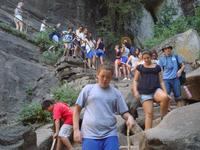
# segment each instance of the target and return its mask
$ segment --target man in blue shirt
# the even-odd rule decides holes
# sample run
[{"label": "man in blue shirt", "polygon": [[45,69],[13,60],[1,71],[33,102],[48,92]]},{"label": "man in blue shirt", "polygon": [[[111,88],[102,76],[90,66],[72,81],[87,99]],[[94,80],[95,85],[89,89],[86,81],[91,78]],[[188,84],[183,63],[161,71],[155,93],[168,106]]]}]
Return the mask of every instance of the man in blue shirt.
[{"label": "man in blue shirt", "polygon": [[[173,92],[175,99],[176,103],[177,101],[177,106],[180,107],[184,105],[184,104],[181,98],[181,87],[179,78],[184,70],[185,66],[183,62],[183,59],[179,56],[172,53],[172,46],[165,46],[162,50],[164,55],[159,59],[159,64],[163,70],[163,77],[165,84],[167,92],[170,96],[171,91]],[[181,64],[181,66],[179,70],[178,64]]]}]

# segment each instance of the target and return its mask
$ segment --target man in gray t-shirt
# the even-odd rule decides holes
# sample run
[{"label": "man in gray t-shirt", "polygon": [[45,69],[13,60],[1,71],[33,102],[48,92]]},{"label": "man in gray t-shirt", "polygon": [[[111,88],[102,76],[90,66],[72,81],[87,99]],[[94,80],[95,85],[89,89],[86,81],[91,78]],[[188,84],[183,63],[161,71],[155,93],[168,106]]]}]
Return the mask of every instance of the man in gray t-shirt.
[{"label": "man in gray t-shirt", "polygon": [[77,100],[76,104],[82,107],[82,108],[85,107],[85,110],[83,118],[82,127],[81,131],[82,131],[83,138],[91,138],[98,139],[105,138],[109,136],[117,136],[116,121],[117,123],[115,115],[117,114],[121,114],[121,115],[128,111],[128,108],[121,94],[118,90],[111,86],[110,87],[106,89],[102,89],[98,84],[94,84],[94,85],[90,84],[90,85],[85,86],[81,92]]},{"label": "man in gray t-shirt", "polygon": [[[97,73],[97,84],[90,84],[85,86],[81,92],[77,100],[74,110],[73,121],[74,139],[77,143],[82,141],[82,150],[119,150],[119,144],[117,134],[116,122],[117,123],[115,116],[117,114],[121,114],[126,121],[129,130],[134,125],[134,121],[132,116],[128,113],[128,109],[126,104],[120,92],[115,88],[109,84],[112,78],[113,74],[113,70],[112,66],[106,65],[101,65]],[[85,109],[81,131],[79,129],[79,125],[80,113],[82,108],[86,108]]]}]

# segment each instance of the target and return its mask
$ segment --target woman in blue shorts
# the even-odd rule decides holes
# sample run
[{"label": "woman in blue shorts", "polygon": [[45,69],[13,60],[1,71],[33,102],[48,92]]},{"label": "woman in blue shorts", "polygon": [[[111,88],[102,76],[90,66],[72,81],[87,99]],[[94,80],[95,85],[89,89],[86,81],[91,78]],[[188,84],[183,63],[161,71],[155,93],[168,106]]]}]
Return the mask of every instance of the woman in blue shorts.
[{"label": "woman in blue shorts", "polygon": [[168,107],[169,97],[166,90],[164,82],[162,78],[162,74],[160,65],[154,64],[153,64],[151,60],[151,53],[148,51],[144,51],[146,52],[143,52],[142,56],[144,63],[137,66],[136,69],[133,82],[133,93],[135,98],[141,102],[144,110],[145,116],[145,130],[152,128],[153,112],[153,101],[160,104],[160,109],[161,119],[166,115],[168,111]]},{"label": "woman in blue shorts", "polygon": [[96,58],[97,56],[97,58],[101,59],[100,60],[100,64],[103,64],[104,60],[103,59],[105,56],[105,46],[103,42],[103,39],[100,37],[99,37],[96,43],[96,46],[95,55],[96,57],[95,56],[94,58],[93,56],[93,61],[94,65],[96,62]]}]

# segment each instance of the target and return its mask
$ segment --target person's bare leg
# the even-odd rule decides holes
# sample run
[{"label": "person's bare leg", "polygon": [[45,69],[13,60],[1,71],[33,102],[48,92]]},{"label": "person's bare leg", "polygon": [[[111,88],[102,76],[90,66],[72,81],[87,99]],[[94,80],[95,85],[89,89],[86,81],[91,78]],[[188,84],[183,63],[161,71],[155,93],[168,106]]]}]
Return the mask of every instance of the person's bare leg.
[{"label": "person's bare leg", "polygon": [[143,104],[142,104],[145,115],[145,130],[152,128],[153,116],[153,101],[152,100],[148,100],[148,101],[143,102]]},{"label": "person's bare leg", "polygon": [[67,150],[72,150],[73,148],[69,140],[67,139],[69,138],[61,137],[60,137],[62,142],[67,148]]},{"label": "person's bare leg", "polygon": [[184,100],[180,100],[178,101],[177,102],[177,107],[181,107],[186,105],[185,104]]},{"label": "person's bare leg", "polygon": [[19,30],[19,25],[17,21],[15,21],[16,29],[17,30]]},{"label": "person's bare leg", "polygon": [[163,90],[159,89],[155,92],[154,97],[154,101],[158,103],[160,103],[160,113],[162,119],[168,112],[169,98],[167,94],[166,93],[165,94]]},{"label": "person's bare leg", "polygon": [[100,56],[100,62],[102,66],[104,63],[103,58],[104,57]]},{"label": "person's bare leg", "polygon": [[91,68],[91,60],[92,59],[88,58],[88,67]]},{"label": "person's bare leg", "polygon": [[22,31],[23,31],[23,22],[19,21],[19,28],[20,26],[19,30]]},{"label": "person's bare leg", "polygon": [[56,150],[61,150],[61,145],[62,147],[61,143],[62,145],[61,140],[58,136],[57,138],[56,146]]},{"label": "person's bare leg", "polygon": [[119,70],[118,64],[118,60],[115,60],[115,75],[117,79],[119,76],[118,70]]},{"label": "person's bare leg", "polygon": [[126,67],[124,63],[122,66],[123,70],[124,78],[127,78],[126,69]]}]

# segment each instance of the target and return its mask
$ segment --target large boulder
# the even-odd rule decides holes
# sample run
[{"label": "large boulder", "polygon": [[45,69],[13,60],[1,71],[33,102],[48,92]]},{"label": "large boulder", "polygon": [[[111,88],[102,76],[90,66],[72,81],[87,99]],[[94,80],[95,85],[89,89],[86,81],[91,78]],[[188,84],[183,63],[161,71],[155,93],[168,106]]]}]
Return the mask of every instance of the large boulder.
[{"label": "large boulder", "polygon": [[0,31],[0,86],[0,110],[6,112],[8,117],[15,118],[18,113],[24,105],[30,103],[34,98],[34,97],[38,100],[42,99],[45,95],[49,93],[51,88],[57,85],[57,79],[52,75],[52,71],[47,68],[48,67],[43,66],[39,63],[39,59],[40,53],[37,47],[31,44],[26,41],[2,31]]},{"label": "large boulder", "polygon": [[36,150],[37,146],[36,145],[36,134],[30,127],[26,127],[20,124],[13,124],[8,126],[2,127],[0,127],[0,149],[3,150],[28,150],[26,149],[32,150]]},{"label": "large boulder", "polygon": [[172,111],[165,117],[157,127],[151,129],[146,131],[146,138],[148,145],[150,149],[158,150],[162,149],[166,150],[170,150],[174,149],[179,150],[183,150],[200,149],[200,127],[199,129],[200,120],[199,115],[200,111],[199,106],[200,108],[200,102],[195,104],[179,108]]},{"label": "large boulder", "polygon": [[[146,10],[143,5],[140,5],[140,12],[139,12],[137,17],[132,14],[131,12],[130,17],[130,21],[125,23],[125,27],[124,27],[127,34],[128,36],[131,33],[134,37],[134,41],[136,45],[139,45],[143,43],[143,41],[149,38],[153,37],[154,33],[153,32],[154,25],[154,21],[149,11]],[[139,15],[140,13],[140,17]]]},{"label": "large boulder", "polygon": [[181,5],[181,4],[180,0],[162,0],[162,2],[155,12],[155,15],[158,20],[162,22],[163,21],[169,21],[171,20],[169,19],[174,20],[183,15],[184,15]]},{"label": "large boulder", "polygon": [[163,46],[164,47],[166,45],[171,45],[173,47],[173,51],[177,54],[181,55],[187,63],[188,62],[195,62],[193,61],[199,58],[200,50],[200,38],[198,34],[195,30],[191,29],[183,33],[179,34],[176,35],[168,39],[159,45],[154,48],[155,49],[160,50],[160,53]]}]

